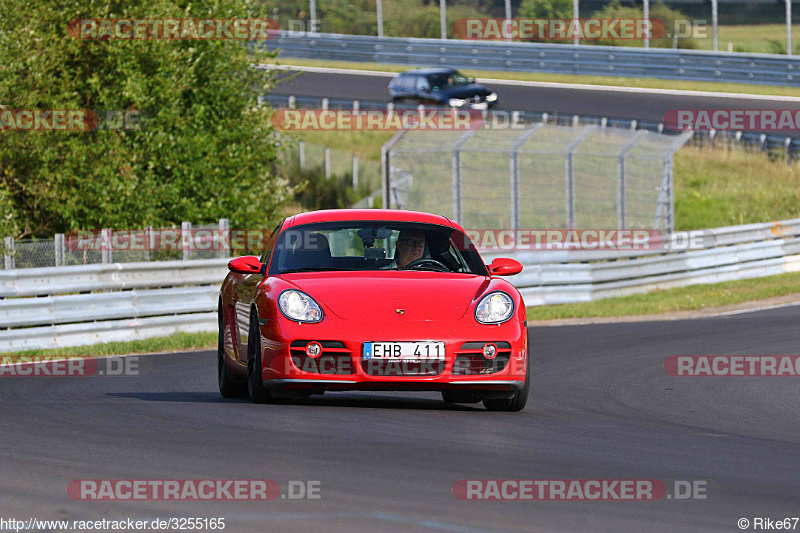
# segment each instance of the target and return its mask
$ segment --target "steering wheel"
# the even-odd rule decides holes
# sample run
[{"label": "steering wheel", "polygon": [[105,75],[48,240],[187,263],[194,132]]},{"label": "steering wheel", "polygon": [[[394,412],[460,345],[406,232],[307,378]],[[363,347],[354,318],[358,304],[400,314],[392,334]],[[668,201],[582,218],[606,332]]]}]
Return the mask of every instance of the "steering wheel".
[{"label": "steering wheel", "polygon": [[404,269],[411,269],[418,266],[424,265],[427,269],[444,272],[450,272],[450,269],[445,265],[439,261],[431,258],[422,258],[411,262],[404,267]]}]

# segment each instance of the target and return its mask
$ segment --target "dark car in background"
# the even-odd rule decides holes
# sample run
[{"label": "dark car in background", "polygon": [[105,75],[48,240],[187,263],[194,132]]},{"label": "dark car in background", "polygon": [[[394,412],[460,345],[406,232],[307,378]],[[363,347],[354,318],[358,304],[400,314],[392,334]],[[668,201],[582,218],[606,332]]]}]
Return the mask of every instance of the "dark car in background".
[{"label": "dark car in background", "polygon": [[388,91],[389,97],[394,103],[409,102],[427,105],[444,106],[469,109],[483,109],[494,107],[497,103],[497,94],[481,84],[476,83],[473,78],[469,78],[452,68],[437,67],[412,70],[401,73],[389,82]]}]

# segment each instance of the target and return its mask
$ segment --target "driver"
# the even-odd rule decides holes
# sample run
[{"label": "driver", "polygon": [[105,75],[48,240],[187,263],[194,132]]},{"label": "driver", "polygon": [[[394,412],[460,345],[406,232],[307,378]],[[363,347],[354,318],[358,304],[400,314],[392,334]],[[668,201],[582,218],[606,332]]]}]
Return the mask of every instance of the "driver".
[{"label": "driver", "polygon": [[393,261],[386,268],[394,269],[399,268],[404,268],[409,264],[423,257],[426,240],[423,232],[415,230],[401,230],[396,243],[396,248]]}]

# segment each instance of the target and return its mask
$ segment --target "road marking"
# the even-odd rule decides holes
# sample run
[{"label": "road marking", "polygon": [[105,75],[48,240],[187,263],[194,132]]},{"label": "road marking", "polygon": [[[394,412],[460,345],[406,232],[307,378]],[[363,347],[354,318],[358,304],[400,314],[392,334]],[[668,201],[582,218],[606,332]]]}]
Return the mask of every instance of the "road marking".
[{"label": "road marking", "polygon": [[714,314],[708,316],[714,317],[718,317],[742,314],[760,311],[770,310],[796,306],[800,305],[800,302],[789,302],[791,303],[778,304],[774,305],[750,308],[739,310],[725,312]]},{"label": "road marking", "polygon": [[[527,81],[486,78],[480,78],[476,80],[486,84],[531,87],[563,89],[584,90],[594,92],[609,92],[664,95],[704,97],[714,99],[722,98],[727,99],[761,100],[767,102],[783,102],[800,103],[800,97],[769,95],[761,95],[742,93],[730,93],[703,91],[644,88],[636,88],[620,86],[612,86],[548,82]],[[305,72],[392,77],[397,76],[397,72],[376,71],[322,67],[316,67],[285,65],[263,64],[257,67],[275,70],[296,70]]]}]

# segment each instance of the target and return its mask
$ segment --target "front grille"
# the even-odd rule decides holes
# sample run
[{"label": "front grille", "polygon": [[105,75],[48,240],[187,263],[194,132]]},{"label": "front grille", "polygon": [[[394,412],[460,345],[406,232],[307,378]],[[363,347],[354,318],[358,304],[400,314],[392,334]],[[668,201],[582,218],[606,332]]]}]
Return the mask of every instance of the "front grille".
[{"label": "front grille", "polygon": [[403,376],[435,376],[441,374],[444,370],[446,361],[405,362],[398,360],[390,360],[386,361],[373,359],[361,360],[361,365],[362,369],[367,375],[374,376],[398,377]]},{"label": "front grille", "polygon": [[347,349],[344,343],[339,341],[316,341],[323,347],[320,357],[312,358],[306,354],[306,346],[313,340],[297,340],[290,343],[290,355],[295,366],[301,371],[320,374],[335,375],[344,375],[353,374],[355,370],[352,360],[351,351]]},{"label": "front grille", "polygon": [[[510,359],[511,353],[511,348],[510,343],[502,341],[487,341],[483,342],[468,342],[463,344],[460,349],[456,351],[456,355],[452,372],[453,375],[481,375],[497,373],[505,369]],[[483,355],[483,346],[488,343],[493,343],[497,348],[497,355],[491,360],[486,359]]]}]

